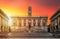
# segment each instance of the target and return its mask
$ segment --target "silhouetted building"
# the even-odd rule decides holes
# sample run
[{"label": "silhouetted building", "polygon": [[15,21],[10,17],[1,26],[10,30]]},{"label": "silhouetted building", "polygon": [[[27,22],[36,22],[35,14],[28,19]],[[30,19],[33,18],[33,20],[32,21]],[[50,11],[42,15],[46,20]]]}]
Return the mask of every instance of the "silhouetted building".
[{"label": "silhouetted building", "polygon": [[8,18],[0,8],[0,32],[9,32],[8,22]]},{"label": "silhouetted building", "polygon": [[51,30],[50,32],[54,32],[55,28],[56,29],[60,32],[60,9],[50,18],[51,22],[51,28],[50,26]]},{"label": "silhouetted building", "polygon": [[[32,16],[32,7],[30,5],[28,8],[28,16],[20,17],[12,17],[12,23],[13,21],[12,26],[15,28],[11,30],[14,31],[18,31],[21,32],[19,31],[24,32],[38,32],[36,31],[43,32],[47,32],[47,23],[48,17],[46,16]],[[13,30],[16,29],[17,26],[18,27],[17,30]]]}]

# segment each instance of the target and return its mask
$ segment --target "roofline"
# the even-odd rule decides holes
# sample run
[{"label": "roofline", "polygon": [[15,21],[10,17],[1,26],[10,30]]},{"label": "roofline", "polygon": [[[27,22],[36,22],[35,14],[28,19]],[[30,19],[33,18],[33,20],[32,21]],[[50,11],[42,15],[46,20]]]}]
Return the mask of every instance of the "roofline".
[{"label": "roofline", "polygon": [[7,18],[9,17],[0,9],[0,13],[6,17]]},{"label": "roofline", "polygon": [[[15,16],[17,17],[13,16],[16,18],[23,17],[30,17],[28,16]],[[47,17],[48,19],[48,16],[29,16],[32,17]],[[13,18],[12,16],[11,18]]]},{"label": "roofline", "polygon": [[56,11],[58,12],[54,12],[56,13],[52,15],[50,19],[51,19],[57,14],[60,12],[60,8],[59,10]]}]

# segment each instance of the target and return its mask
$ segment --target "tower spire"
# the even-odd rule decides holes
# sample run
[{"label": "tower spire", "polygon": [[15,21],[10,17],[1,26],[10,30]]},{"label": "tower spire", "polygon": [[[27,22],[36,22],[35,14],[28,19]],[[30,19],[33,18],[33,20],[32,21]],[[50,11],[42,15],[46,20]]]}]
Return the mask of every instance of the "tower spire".
[{"label": "tower spire", "polygon": [[32,9],[31,4],[31,0],[29,0],[28,5],[29,3],[28,10],[28,16],[32,16]]},{"label": "tower spire", "polygon": [[32,16],[32,7],[30,5],[28,8],[28,16]]}]

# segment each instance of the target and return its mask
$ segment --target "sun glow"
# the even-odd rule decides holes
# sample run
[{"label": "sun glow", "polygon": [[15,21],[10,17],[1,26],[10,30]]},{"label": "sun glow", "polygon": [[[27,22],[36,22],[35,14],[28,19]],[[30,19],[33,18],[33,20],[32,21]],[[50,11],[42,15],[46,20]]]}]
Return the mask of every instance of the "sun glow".
[{"label": "sun glow", "polygon": [[9,26],[13,25],[12,24],[12,20],[13,19],[9,18],[8,23]]}]

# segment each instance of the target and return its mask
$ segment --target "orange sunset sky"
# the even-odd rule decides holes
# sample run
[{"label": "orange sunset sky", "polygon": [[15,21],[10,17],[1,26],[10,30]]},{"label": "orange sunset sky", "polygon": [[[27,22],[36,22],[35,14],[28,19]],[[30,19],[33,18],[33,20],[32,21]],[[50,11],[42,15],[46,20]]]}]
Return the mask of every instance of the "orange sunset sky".
[{"label": "orange sunset sky", "polygon": [[[28,10],[28,6],[31,6],[32,8],[32,16],[48,16],[49,19],[59,8],[60,6],[60,0],[0,0],[0,9],[2,9],[8,17],[15,16],[27,16],[28,11],[27,13]],[[48,25],[50,22],[48,18],[48,20]]]}]

